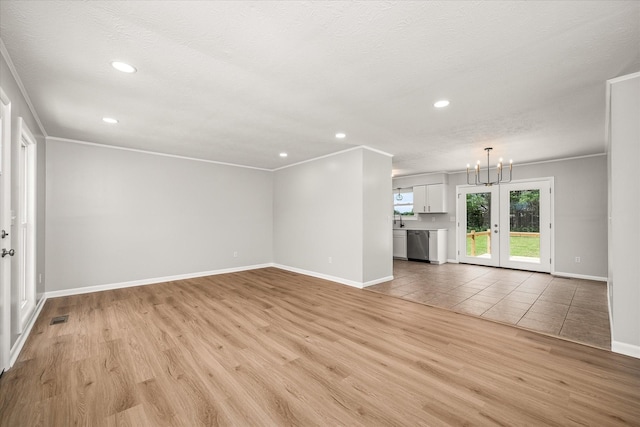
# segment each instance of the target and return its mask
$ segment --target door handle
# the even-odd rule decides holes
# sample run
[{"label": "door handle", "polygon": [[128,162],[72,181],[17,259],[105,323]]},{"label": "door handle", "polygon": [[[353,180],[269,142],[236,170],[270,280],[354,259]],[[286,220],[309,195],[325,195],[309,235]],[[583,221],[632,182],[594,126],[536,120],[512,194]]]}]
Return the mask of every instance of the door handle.
[{"label": "door handle", "polygon": [[10,256],[14,256],[15,252],[15,250],[13,249],[8,250],[3,248],[2,251],[2,255],[1,253],[2,258],[3,258],[8,255]]},{"label": "door handle", "polygon": [[10,233],[8,233],[4,230],[2,230],[0,234],[0,238],[4,239],[5,238],[10,235],[8,234]]},{"label": "door handle", "polygon": [[496,229],[495,228],[494,233],[498,233],[498,229]]}]

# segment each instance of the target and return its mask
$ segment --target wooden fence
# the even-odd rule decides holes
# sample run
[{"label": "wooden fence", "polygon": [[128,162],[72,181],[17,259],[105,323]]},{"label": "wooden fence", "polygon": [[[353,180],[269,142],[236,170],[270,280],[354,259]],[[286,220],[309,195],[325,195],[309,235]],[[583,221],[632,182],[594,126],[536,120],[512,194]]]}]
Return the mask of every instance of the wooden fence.
[{"label": "wooden fence", "polygon": [[[480,236],[487,236],[487,248],[486,253],[491,254],[491,240],[490,236],[492,230],[488,229],[486,231],[478,232],[474,230],[467,234],[467,239],[471,237],[471,252],[470,256],[476,256],[476,238]],[[510,237],[540,237],[540,232],[510,232]]]}]

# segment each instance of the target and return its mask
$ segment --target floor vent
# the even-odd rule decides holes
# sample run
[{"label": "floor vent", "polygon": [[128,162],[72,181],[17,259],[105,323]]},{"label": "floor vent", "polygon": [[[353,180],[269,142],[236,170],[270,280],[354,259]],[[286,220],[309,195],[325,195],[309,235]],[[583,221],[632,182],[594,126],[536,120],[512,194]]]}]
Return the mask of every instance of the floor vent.
[{"label": "floor vent", "polygon": [[64,315],[62,316],[58,316],[51,319],[50,325],[54,325],[58,324],[65,323],[68,321],[68,315]]}]

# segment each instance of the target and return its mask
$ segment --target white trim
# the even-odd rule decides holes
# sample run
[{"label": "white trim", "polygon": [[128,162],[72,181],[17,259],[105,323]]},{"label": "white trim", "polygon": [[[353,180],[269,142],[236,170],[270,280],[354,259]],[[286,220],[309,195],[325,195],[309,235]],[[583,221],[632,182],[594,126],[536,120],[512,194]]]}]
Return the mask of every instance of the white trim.
[{"label": "white trim", "polygon": [[447,259],[447,263],[458,264],[459,264],[459,261],[456,259]]},{"label": "white trim", "polygon": [[280,269],[313,277],[323,279],[357,288],[362,289],[364,285],[363,283],[351,280],[312,271],[297,268],[279,264],[275,263],[273,266]]},{"label": "white trim", "polygon": [[[9,98],[0,86],[0,117],[3,121],[2,132],[4,133],[0,135],[0,175],[4,173],[7,178],[1,177],[2,187],[0,190],[0,209],[3,209],[7,215],[7,219],[0,213],[3,223],[0,223],[0,229],[10,229],[11,205],[11,156],[12,136],[11,131],[12,123],[12,105]],[[3,341],[0,345],[0,372],[10,368],[11,326],[11,280],[10,276],[11,262],[7,260],[4,268],[0,269],[1,273],[4,277],[0,277],[0,286],[1,298],[3,302],[3,307],[0,307],[0,337]],[[12,237],[10,234],[7,238],[3,239],[2,246],[11,248]]]},{"label": "white trim", "polygon": [[640,346],[626,343],[619,342],[612,339],[611,345],[611,349],[613,352],[625,355],[636,358],[640,358]]},{"label": "white trim", "polygon": [[342,154],[356,150],[364,149],[378,153],[389,157],[393,157],[393,155],[379,150],[368,147],[368,146],[362,145],[343,150],[302,161],[288,165],[276,168],[271,170],[273,172],[307,163]]},{"label": "white trim", "polygon": [[608,279],[607,281],[607,299],[608,315],[610,330],[610,337],[614,337],[614,329],[612,311],[613,313],[612,305],[610,281]]},{"label": "white trim", "polygon": [[31,318],[29,320],[26,324],[23,333],[21,333],[11,349],[10,356],[10,362],[9,367],[12,367],[16,361],[23,347],[26,342],[35,323],[38,318],[43,307],[47,299],[46,293],[45,295],[43,295],[32,314]]},{"label": "white trim", "polygon": [[227,166],[250,169],[272,172],[271,169],[262,168],[223,162],[211,160],[182,156],[151,151],[118,146],[109,145],[77,140],[55,137],[47,137],[46,141],[53,141],[64,142],[82,145],[92,146],[102,148],[126,151],[172,158],[209,163]]},{"label": "white trim", "polygon": [[551,273],[552,276],[570,278],[589,280],[596,281],[607,282],[608,279],[606,277],[586,275],[572,273],[560,272],[555,272]]},{"label": "white trim", "polygon": [[187,279],[210,276],[271,267],[275,266],[271,263],[265,264],[253,265],[247,266],[192,273],[161,277],[152,278],[123,282],[108,284],[91,286],[79,288],[75,288],[46,292],[47,298],[76,295],[118,289],[132,287],[149,285]]},{"label": "white trim", "polygon": [[[37,254],[36,249],[37,223],[36,219],[37,213],[37,199],[36,194],[37,188],[37,141],[22,117],[17,117],[17,143],[18,152],[14,154],[18,160],[18,207],[16,211],[17,220],[14,232],[18,231],[18,236],[14,236],[13,244],[16,248],[17,261],[19,266],[16,283],[18,287],[15,292],[19,301],[21,297],[21,288],[25,286],[25,305],[21,306],[20,300],[17,304],[13,328],[16,333],[22,334],[26,327],[32,314],[35,310],[37,305],[36,284],[36,278]],[[27,163],[25,167],[25,155],[27,155]],[[22,224],[25,217],[27,222]],[[23,153],[23,146],[27,153]],[[27,211],[23,212],[25,205]],[[26,191],[26,201],[24,196]],[[23,230],[25,230],[23,239]]]},{"label": "white trim", "polygon": [[610,79],[609,79],[605,82],[609,83],[615,83],[631,79],[638,77],[640,77],[640,72],[635,72],[630,74],[629,74]]},{"label": "white trim", "polygon": [[0,54],[4,58],[11,73],[32,115],[42,134],[47,138],[47,134],[38,115],[22,82],[12,61],[4,43],[0,37]]},{"label": "white trim", "polygon": [[378,149],[373,148],[365,145],[362,145],[358,147],[361,148],[389,157],[394,157],[394,155],[383,151]]},{"label": "white trim", "polygon": [[364,145],[351,148],[322,156],[306,160],[289,165],[280,167],[273,169],[263,168],[211,160],[177,155],[151,151],[111,145],[90,142],[59,137],[47,136],[45,141],[56,141],[91,146],[102,148],[113,149],[132,152],[186,160],[202,162],[227,166],[272,172],[325,158],[351,151],[361,149],[367,150],[393,158],[393,155]]},{"label": "white trim", "polygon": [[390,276],[389,276],[377,279],[371,281],[365,282],[362,284],[363,288],[381,283],[388,282],[394,280],[394,276],[392,275]]},{"label": "white trim", "polygon": [[451,174],[456,172],[439,171],[436,171],[432,172],[422,172],[413,174],[403,175],[393,175],[392,178],[395,179],[400,179],[417,177],[427,175],[446,175]]},{"label": "white trim", "polygon": [[[602,153],[597,153],[585,155],[563,158],[553,159],[538,161],[523,163],[514,163],[513,166],[515,168],[521,166],[526,166],[559,162],[567,161],[576,160],[594,157],[605,156],[608,154],[604,152]],[[444,174],[448,175],[459,174],[464,174],[467,172],[464,170],[451,170],[453,171],[430,172],[426,172],[407,175],[394,175],[392,179],[396,179],[412,177],[423,175]],[[515,180],[511,182],[516,182]]]}]

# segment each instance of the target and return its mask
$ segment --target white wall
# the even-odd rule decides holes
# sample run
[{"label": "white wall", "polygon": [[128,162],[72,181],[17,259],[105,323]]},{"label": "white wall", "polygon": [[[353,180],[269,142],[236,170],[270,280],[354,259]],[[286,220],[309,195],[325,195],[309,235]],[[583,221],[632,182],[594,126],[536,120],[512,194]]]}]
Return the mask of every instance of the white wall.
[{"label": "white wall", "polygon": [[363,281],[367,283],[391,276],[393,271],[391,217],[393,210],[393,201],[391,197],[391,183],[392,157],[368,150],[363,150],[363,157],[363,261],[364,265],[363,272]]},{"label": "white wall", "polygon": [[[274,181],[274,251],[276,264],[291,269],[361,287],[364,283],[390,277],[392,273],[392,258],[390,216],[390,185],[391,165],[390,158],[363,148],[358,148],[275,171]],[[371,189],[372,185],[381,185],[385,192]],[[371,264],[386,259],[382,264],[375,267]],[[364,214],[365,205],[372,210]],[[377,224],[381,228],[372,230]],[[369,246],[365,250],[365,241]]]},{"label": "white wall", "polygon": [[272,247],[272,172],[56,140],[47,139],[47,233],[46,246],[47,292],[151,279],[269,263],[273,260]]},{"label": "white wall", "polygon": [[285,266],[356,282],[362,282],[363,249],[362,232],[363,225],[362,208],[363,204],[362,181],[363,159],[361,150],[352,150],[279,170],[274,173],[274,254],[276,263]]},{"label": "white wall", "polygon": [[611,193],[609,211],[610,220],[609,283],[611,295],[612,339],[612,350],[640,358],[640,251],[638,245],[640,241],[640,181],[638,177],[638,166],[640,162],[640,72],[634,75],[610,81],[610,142],[609,147],[610,165],[609,186]]},{"label": "white wall", "polygon": [[[526,165],[514,165],[514,179],[529,179],[545,177],[555,177],[554,207],[555,215],[554,223],[555,243],[555,273],[604,279],[607,275],[607,164],[605,155],[596,156]],[[448,204],[449,212],[445,214],[420,214],[421,221],[405,221],[407,229],[448,228],[448,259],[452,260],[456,259],[456,185],[466,185],[466,173],[448,174]],[[433,183],[444,179],[441,173],[408,177],[394,178],[393,188]],[[581,257],[581,263],[574,262],[576,256]]]}]

